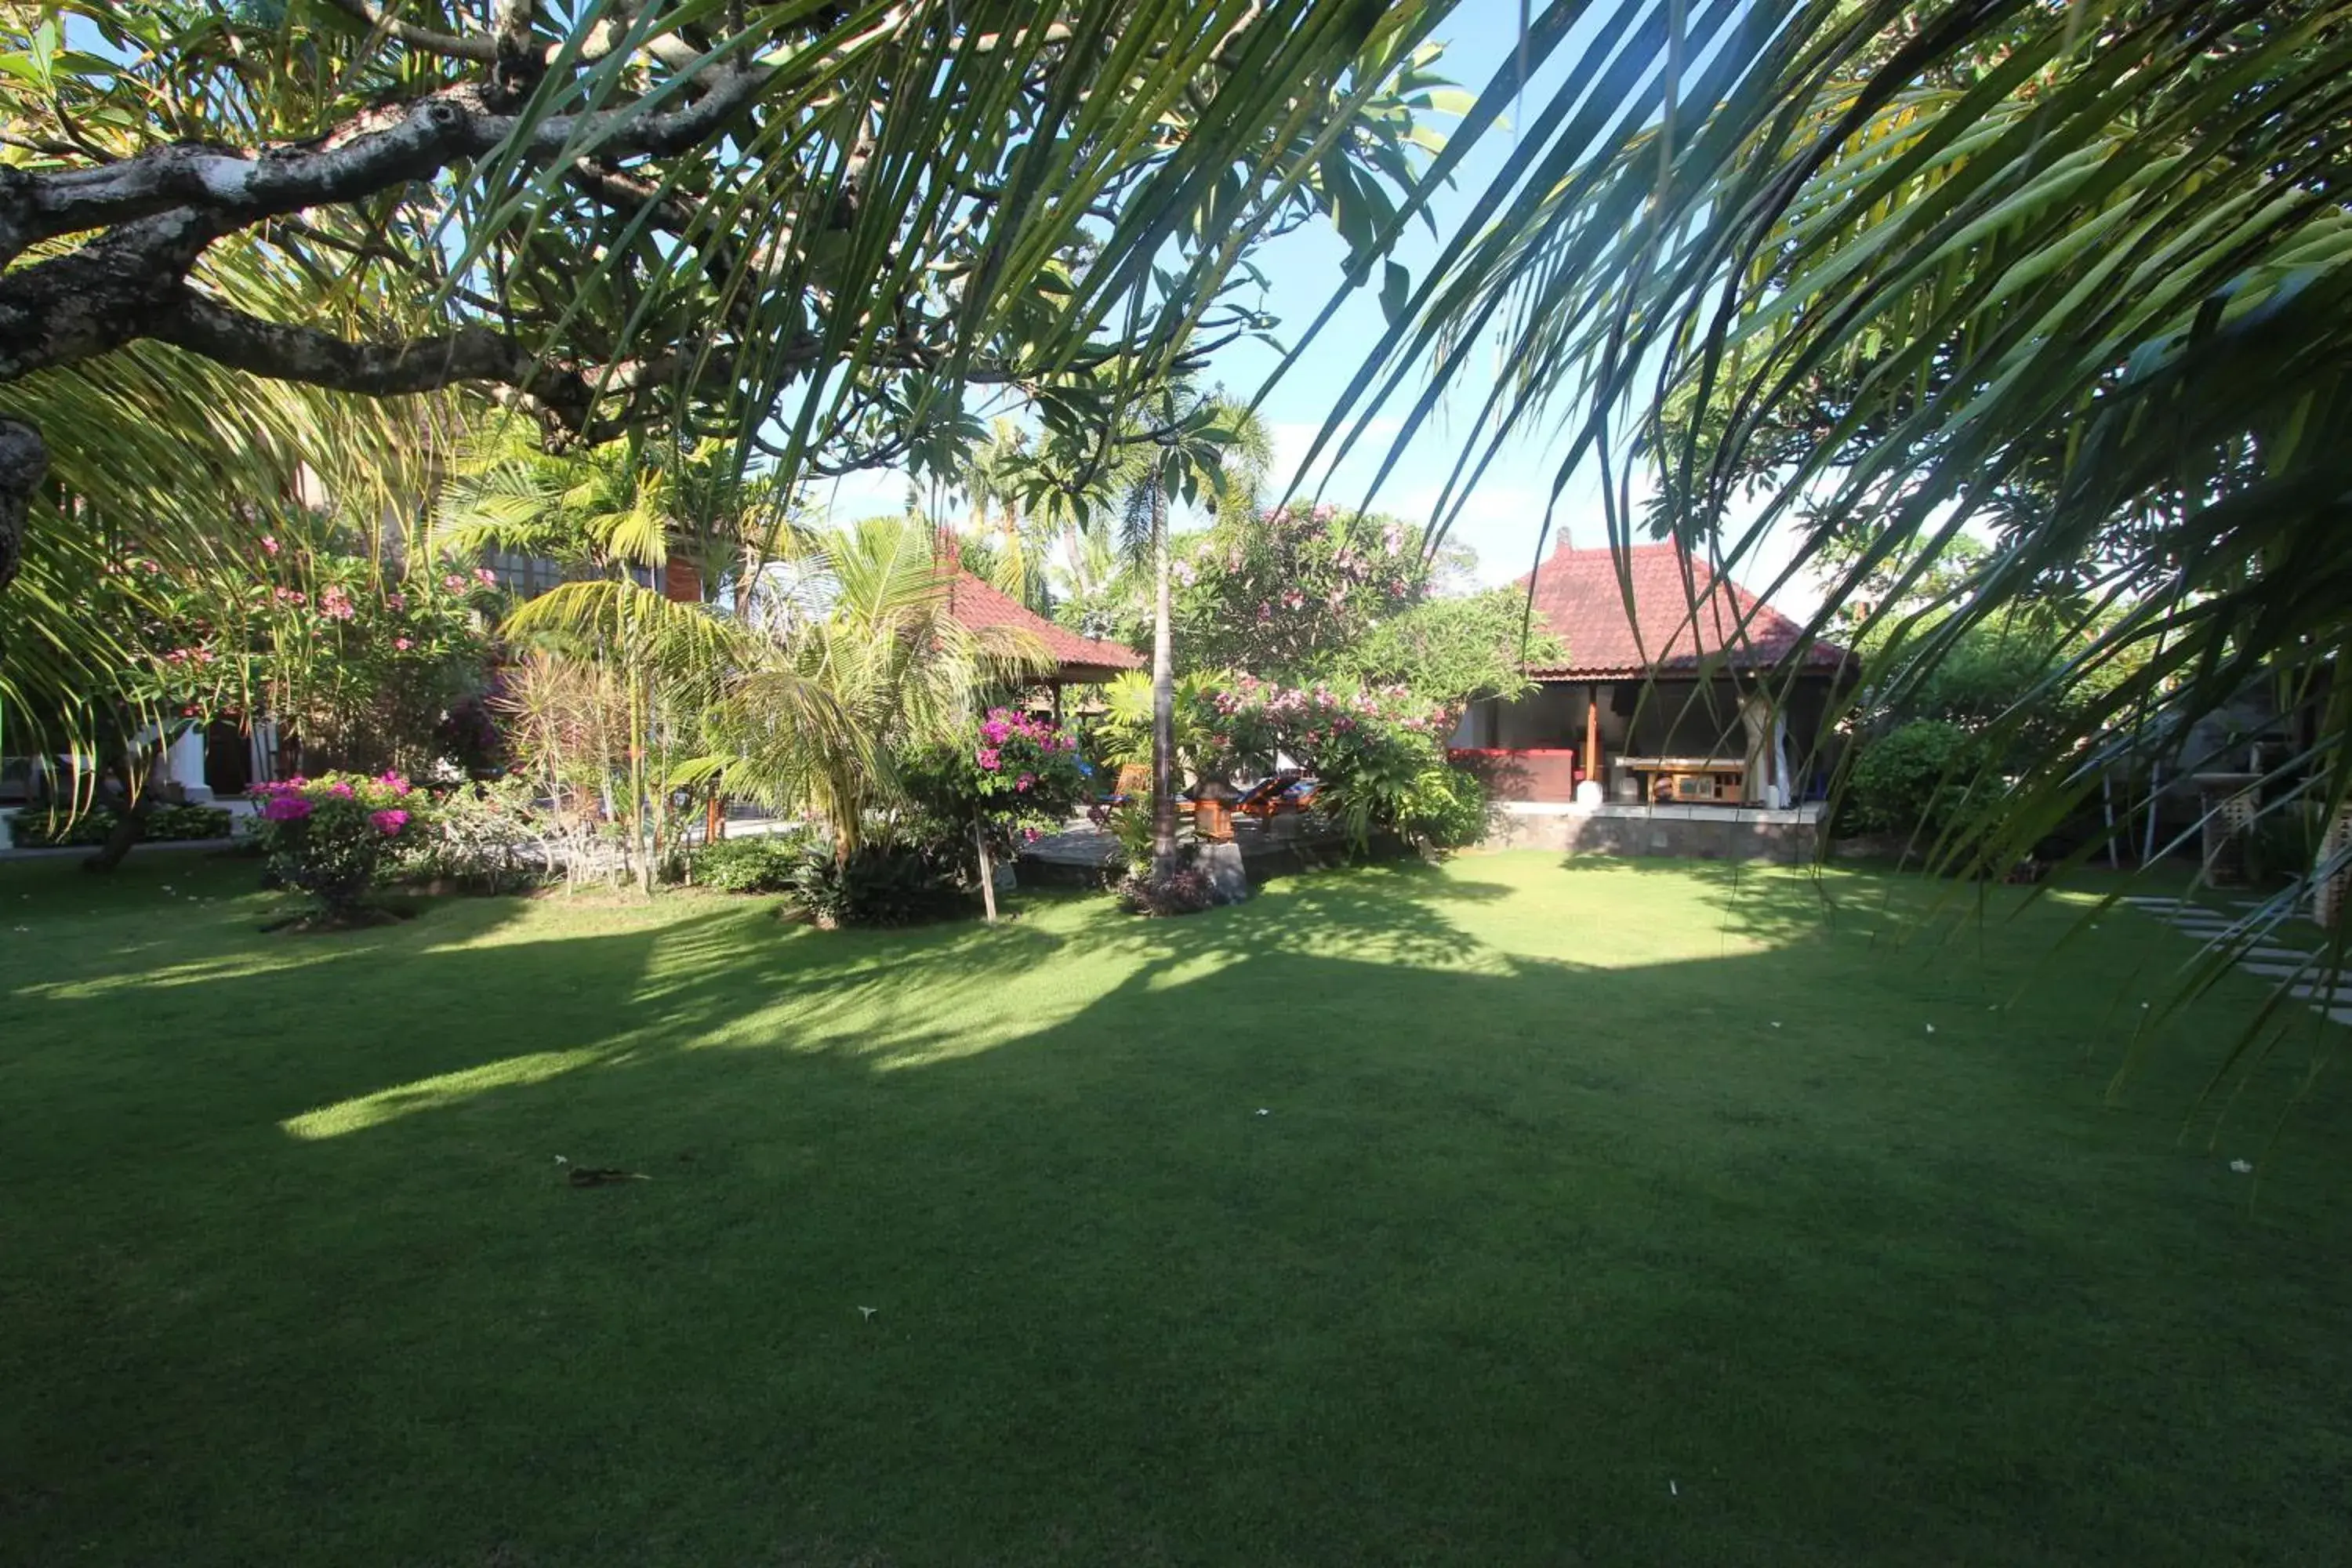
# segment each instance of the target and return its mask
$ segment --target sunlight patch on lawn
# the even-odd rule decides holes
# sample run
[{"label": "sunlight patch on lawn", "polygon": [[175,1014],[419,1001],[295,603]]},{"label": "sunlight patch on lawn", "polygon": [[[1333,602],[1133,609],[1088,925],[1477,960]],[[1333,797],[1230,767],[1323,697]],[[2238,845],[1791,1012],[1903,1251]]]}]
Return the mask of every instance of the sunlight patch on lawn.
[{"label": "sunlight patch on lawn", "polygon": [[320,1141],[384,1124],[414,1113],[451,1107],[488,1090],[540,1084],[604,1058],[605,1052],[585,1048],[526,1054],[467,1069],[427,1078],[322,1107],[280,1121],[281,1130],[299,1141]]},{"label": "sunlight patch on lawn", "polygon": [[207,959],[69,982],[38,983],[17,988],[14,994],[52,1000],[87,1000],[144,990],[184,987],[247,979],[309,969],[349,956],[344,954],[310,952],[280,957],[259,953],[242,954],[233,958]]}]

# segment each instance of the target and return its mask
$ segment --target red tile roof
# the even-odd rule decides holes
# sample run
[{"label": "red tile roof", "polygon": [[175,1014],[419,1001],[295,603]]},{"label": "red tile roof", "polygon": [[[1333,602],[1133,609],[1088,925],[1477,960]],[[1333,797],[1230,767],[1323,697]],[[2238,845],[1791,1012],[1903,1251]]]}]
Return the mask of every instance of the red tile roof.
[{"label": "red tile roof", "polygon": [[[1777,667],[1802,640],[1802,626],[1726,576],[1710,579],[1708,567],[1674,543],[1631,547],[1623,558],[1633,611],[1629,616],[1627,584],[1609,547],[1575,550],[1564,543],[1536,570],[1534,605],[1539,619],[1566,644],[1566,662],[1530,669],[1538,679],[1628,679],[1651,673],[1691,669],[1706,660],[1738,670]],[[1805,647],[1804,667],[1835,671],[1852,658],[1842,647],[1818,640]],[[1516,586],[1524,595],[1529,579],[1522,576]]]},{"label": "red tile roof", "polygon": [[1057,678],[1066,680],[1097,680],[1123,670],[1139,670],[1146,666],[1143,658],[1123,645],[1079,635],[1042,617],[970,573],[959,570],[950,584],[950,613],[966,628],[1011,627],[1031,634],[1058,663]]}]

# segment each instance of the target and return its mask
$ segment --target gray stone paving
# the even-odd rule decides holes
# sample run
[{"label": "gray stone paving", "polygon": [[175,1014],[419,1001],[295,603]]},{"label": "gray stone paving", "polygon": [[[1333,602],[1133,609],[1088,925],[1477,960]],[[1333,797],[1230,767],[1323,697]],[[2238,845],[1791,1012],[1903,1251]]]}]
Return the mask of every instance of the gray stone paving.
[{"label": "gray stone paving", "polygon": [[2255,918],[2263,906],[2258,900],[2231,900],[2230,908],[2243,912],[2233,918],[2214,909],[2175,898],[2127,894],[2119,900],[2198,941],[2206,952],[2231,952],[2236,967],[2253,976],[2271,980],[2336,1023],[2352,1025],[2352,977],[2339,980],[2324,973],[2325,959],[2315,961],[2312,952],[2263,940],[2275,933],[2276,921],[2266,925]]}]

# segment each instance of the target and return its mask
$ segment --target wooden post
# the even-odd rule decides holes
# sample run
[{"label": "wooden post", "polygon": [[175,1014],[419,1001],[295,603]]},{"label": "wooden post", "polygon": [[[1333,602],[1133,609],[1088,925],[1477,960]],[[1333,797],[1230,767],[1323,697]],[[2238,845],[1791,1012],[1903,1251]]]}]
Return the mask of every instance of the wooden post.
[{"label": "wooden post", "polygon": [[1587,683],[1588,702],[1583,769],[1586,779],[1593,781],[1606,799],[1606,784],[1601,776],[1598,716],[1598,697],[1601,688],[1596,683]]},{"label": "wooden post", "polygon": [[716,842],[723,837],[726,823],[722,797],[715,792],[707,802],[705,843]]}]

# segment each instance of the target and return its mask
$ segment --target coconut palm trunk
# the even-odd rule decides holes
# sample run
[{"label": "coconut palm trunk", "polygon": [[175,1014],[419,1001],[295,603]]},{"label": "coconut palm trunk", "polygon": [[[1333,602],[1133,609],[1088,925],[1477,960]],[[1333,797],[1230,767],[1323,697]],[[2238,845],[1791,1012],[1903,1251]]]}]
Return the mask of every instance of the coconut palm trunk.
[{"label": "coconut palm trunk", "polygon": [[1154,588],[1152,773],[1153,846],[1152,879],[1164,882],[1177,868],[1178,845],[1173,748],[1173,702],[1171,563],[1164,484],[1155,482],[1150,495]]}]

